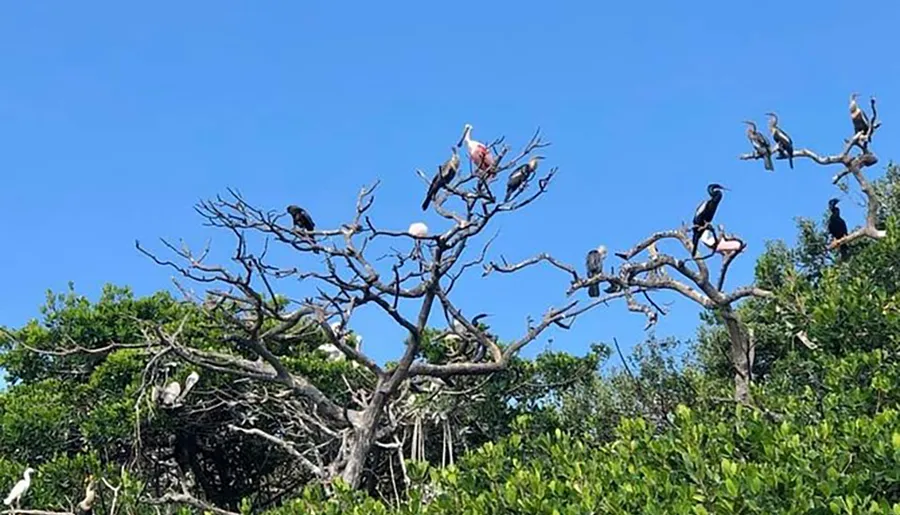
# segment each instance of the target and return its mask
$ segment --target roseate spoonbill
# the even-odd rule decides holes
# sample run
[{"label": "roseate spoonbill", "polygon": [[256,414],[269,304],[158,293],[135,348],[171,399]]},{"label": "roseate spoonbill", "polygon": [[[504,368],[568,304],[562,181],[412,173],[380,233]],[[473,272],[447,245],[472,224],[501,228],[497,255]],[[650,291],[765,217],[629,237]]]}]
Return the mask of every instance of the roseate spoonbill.
[{"label": "roseate spoonbill", "polygon": [[[588,278],[592,277],[603,272],[603,261],[608,251],[604,245],[600,245],[600,246],[589,251],[586,258],[586,269]],[[599,284],[595,283],[588,286],[588,293],[589,297],[599,297],[600,293]]]},{"label": "roseate spoonbill", "polygon": [[13,487],[6,498],[3,500],[4,505],[9,506],[14,503],[15,503],[16,510],[19,510],[22,497],[28,489],[31,483],[31,474],[35,472],[35,470],[29,466],[24,470],[24,478],[18,481]]},{"label": "roseate spoonbill", "polygon": [[723,195],[722,190],[727,189],[718,184],[714,183],[708,185],[707,191],[710,198],[704,201],[698,206],[693,219],[693,252],[692,256],[696,256],[698,245],[703,229],[712,222],[719,204]]},{"label": "roseate spoonbill", "polygon": [[739,251],[742,245],[742,241],[735,238],[729,238],[722,233],[720,228],[720,236],[717,243],[717,241],[711,229],[705,229],[700,241],[710,249],[726,258],[729,254]]},{"label": "roseate spoonbill", "polygon": [[748,126],[746,134],[755,151],[764,158],[764,165],[766,170],[773,171],[774,169],[771,158],[771,145],[765,136],[757,130],[755,122],[750,121],[744,121]]},{"label": "roseate spoonbill", "polygon": [[81,515],[90,515],[94,512],[92,510],[96,495],[96,481],[93,475],[89,475],[86,479],[87,487],[86,485],[85,496],[81,502],[77,505]]},{"label": "roseate spoonbill", "polygon": [[852,93],[850,97],[849,110],[854,129],[854,133],[868,133],[869,129],[869,120],[866,114],[858,105],[856,100],[859,95],[858,93]]},{"label": "roseate spoonbill", "polygon": [[528,162],[516,168],[510,176],[507,183],[506,190],[506,194],[504,202],[508,202],[513,195],[515,193],[519,190],[536,170],[540,160],[544,159],[543,156],[533,156]]},{"label": "roseate spoonbill", "polygon": [[452,154],[450,158],[438,167],[438,172],[432,180],[426,195],[426,197],[422,205],[422,210],[425,211],[440,189],[449,184],[455,176],[458,170],[460,163],[456,147],[451,147]]},{"label": "roseate spoonbill", "polygon": [[314,231],[315,225],[309,213],[304,209],[295,205],[289,205],[286,210],[292,218],[295,227],[299,227],[307,231]]},{"label": "roseate spoonbill", "polygon": [[409,226],[408,231],[409,234],[414,237],[421,238],[427,237],[428,233],[428,229],[427,225],[421,222],[414,222]]},{"label": "roseate spoonbill", "polygon": [[776,150],[781,158],[788,158],[790,168],[793,169],[793,145],[792,140],[788,134],[778,126],[778,117],[776,113],[771,112],[766,114],[769,116],[769,128],[776,145]]},{"label": "roseate spoonbill", "polygon": [[[848,234],[848,231],[846,223],[840,215],[840,210],[837,204],[839,203],[839,199],[833,198],[829,200],[828,205],[830,212],[830,216],[827,225],[828,232],[836,240],[843,238]],[[839,249],[841,258],[843,259],[847,257],[848,248],[842,244]]]},{"label": "roseate spoonbill", "polygon": [[487,146],[480,142],[471,138],[472,125],[467,123],[464,127],[463,135],[456,147],[460,147],[464,141],[467,146],[467,152],[470,159],[475,165],[479,172],[487,172],[493,167],[495,160]]}]

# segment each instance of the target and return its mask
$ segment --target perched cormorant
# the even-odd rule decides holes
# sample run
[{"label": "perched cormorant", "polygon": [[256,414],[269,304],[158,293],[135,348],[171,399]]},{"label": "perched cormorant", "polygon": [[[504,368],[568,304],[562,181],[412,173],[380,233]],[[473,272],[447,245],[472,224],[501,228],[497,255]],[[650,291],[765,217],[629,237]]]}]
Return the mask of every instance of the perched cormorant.
[{"label": "perched cormorant", "polygon": [[756,152],[764,158],[764,165],[766,170],[773,171],[774,169],[771,158],[771,145],[764,135],[758,131],[754,122],[750,121],[743,122],[748,125],[746,133],[748,138]]},{"label": "perched cormorant", "polygon": [[869,130],[869,121],[866,114],[858,105],[856,99],[858,97],[858,93],[852,93],[850,99],[849,110],[854,129],[854,134],[862,132],[867,134]]},{"label": "perched cormorant", "polygon": [[296,205],[289,205],[286,210],[292,218],[295,227],[299,227],[307,231],[313,231],[315,226],[314,222],[306,210]]},{"label": "perched cormorant", "polygon": [[[845,237],[848,233],[847,225],[840,215],[840,210],[838,206],[839,199],[833,198],[829,200],[828,206],[831,213],[827,225],[828,231],[835,240]],[[847,257],[848,248],[844,245],[839,246],[840,255],[842,259]]]},{"label": "perched cormorant", "polygon": [[[586,269],[588,278],[592,277],[603,272],[603,260],[607,253],[606,247],[602,245],[597,248],[589,251],[586,258]],[[600,293],[599,283],[593,283],[588,288],[588,295],[591,297],[599,297]]]},{"label": "perched cormorant", "polygon": [[450,158],[438,167],[438,172],[433,179],[430,185],[424,201],[422,205],[422,210],[425,211],[440,189],[450,183],[456,175],[460,163],[456,147],[451,147],[452,154]]},{"label": "perched cormorant", "polygon": [[778,126],[778,116],[774,113],[767,113],[770,118],[769,121],[769,128],[777,147],[776,147],[780,157],[788,157],[790,169],[793,169],[793,145],[792,140],[788,134]]},{"label": "perched cormorant", "polygon": [[522,187],[526,181],[537,169],[539,160],[545,159],[542,156],[533,156],[528,162],[516,168],[509,177],[506,188],[506,194],[504,202],[508,202],[514,193]]},{"label": "perched cormorant", "polygon": [[704,201],[698,206],[693,219],[693,235],[692,239],[693,247],[693,251],[692,256],[696,256],[699,242],[706,226],[711,224],[723,195],[722,190],[727,189],[718,184],[714,183],[708,185],[707,191],[710,198]]}]

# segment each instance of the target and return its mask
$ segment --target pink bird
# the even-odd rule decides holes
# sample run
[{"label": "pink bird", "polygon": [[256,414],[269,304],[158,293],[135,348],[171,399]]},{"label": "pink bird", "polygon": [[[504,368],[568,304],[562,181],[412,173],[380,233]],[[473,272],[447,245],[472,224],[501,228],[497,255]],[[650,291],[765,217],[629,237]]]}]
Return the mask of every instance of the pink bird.
[{"label": "pink bird", "polygon": [[485,172],[491,169],[495,163],[495,159],[485,144],[471,138],[472,125],[467,123],[464,127],[464,132],[462,137],[457,146],[461,146],[464,141],[467,146],[467,151],[470,159],[475,165],[479,172]]}]

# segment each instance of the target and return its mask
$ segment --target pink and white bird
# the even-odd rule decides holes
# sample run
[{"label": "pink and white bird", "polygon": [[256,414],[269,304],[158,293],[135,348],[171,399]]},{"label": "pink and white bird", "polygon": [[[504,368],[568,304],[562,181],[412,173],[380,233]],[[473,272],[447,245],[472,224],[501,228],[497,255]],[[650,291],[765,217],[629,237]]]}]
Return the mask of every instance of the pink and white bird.
[{"label": "pink and white bird", "polygon": [[467,123],[464,127],[463,135],[456,147],[460,147],[464,141],[466,143],[468,156],[474,164],[479,172],[487,172],[492,168],[495,162],[495,158],[491,153],[487,146],[480,142],[471,138],[472,125]]}]

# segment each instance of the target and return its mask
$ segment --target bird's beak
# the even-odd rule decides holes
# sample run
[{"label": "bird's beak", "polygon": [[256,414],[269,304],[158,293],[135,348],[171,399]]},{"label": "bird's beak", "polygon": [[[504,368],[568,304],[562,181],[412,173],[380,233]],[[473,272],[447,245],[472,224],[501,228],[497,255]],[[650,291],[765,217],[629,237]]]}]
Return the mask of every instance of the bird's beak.
[{"label": "bird's beak", "polygon": [[464,142],[465,138],[466,135],[469,130],[469,126],[465,126],[464,130],[460,139],[456,145],[456,147],[461,147],[462,143]]}]

